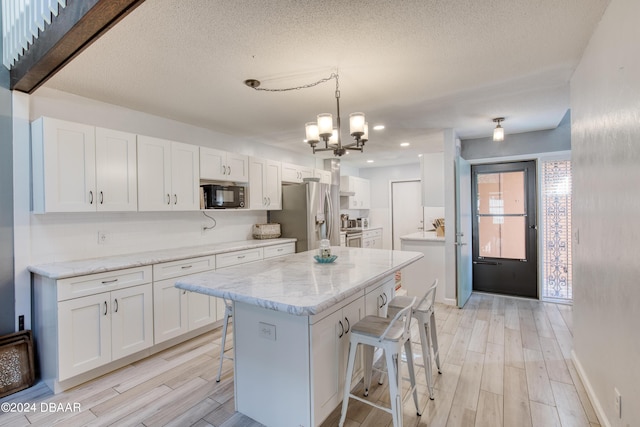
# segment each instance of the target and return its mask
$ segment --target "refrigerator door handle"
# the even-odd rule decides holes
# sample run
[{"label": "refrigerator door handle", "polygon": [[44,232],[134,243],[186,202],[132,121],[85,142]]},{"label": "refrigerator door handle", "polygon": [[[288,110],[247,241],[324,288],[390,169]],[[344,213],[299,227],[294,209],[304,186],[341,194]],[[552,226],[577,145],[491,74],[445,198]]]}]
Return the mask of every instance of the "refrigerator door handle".
[{"label": "refrigerator door handle", "polygon": [[333,231],[333,208],[329,190],[326,190],[325,195],[326,193],[326,197],[328,208],[328,212],[325,212],[325,216],[327,217],[327,239],[331,239]]}]

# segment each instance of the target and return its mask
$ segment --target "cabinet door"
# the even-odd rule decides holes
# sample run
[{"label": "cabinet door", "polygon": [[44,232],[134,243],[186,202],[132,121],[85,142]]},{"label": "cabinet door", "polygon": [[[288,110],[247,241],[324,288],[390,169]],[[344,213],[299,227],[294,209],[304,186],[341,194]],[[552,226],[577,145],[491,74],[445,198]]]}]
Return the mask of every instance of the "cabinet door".
[{"label": "cabinet door", "polygon": [[[342,314],[345,331],[345,335],[342,337],[340,345],[340,362],[341,366],[340,371],[341,372],[339,388],[340,390],[344,390],[348,360],[350,333],[351,327],[365,316],[364,298],[360,298],[343,308]],[[359,350],[357,355],[352,377],[352,384],[356,384],[354,380],[362,374],[362,361]]]},{"label": "cabinet door", "polygon": [[267,204],[264,189],[264,181],[266,173],[266,160],[252,157],[249,160],[249,205],[250,209],[265,209]]},{"label": "cabinet door", "polygon": [[320,178],[320,182],[325,184],[329,184],[329,186],[332,182],[332,176],[330,171],[326,171],[321,169],[314,169],[314,173],[313,176],[317,178]]},{"label": "cabinet door", "polygon": [[169,141],[145,136],[138,136],[137,148],[138,176],[138,207],[139,211],[162,211],[171,210],[171,182],[172,178],[171,173],[171,142]]},{"label": "cabinet door", "polygon": [[265,171],[266,171],[264,185],[265,183],[265,193],[267,201],[267,206],[265,207],[269,210],[277,210],[282,209],[282,203],[281,196],[282,198],[281,186],[282,182],[281,177],[281,163],[275,161],[267,160]]},{"label": "cabinet door", "polygon": [[344,329],[339,323],[342,319],[342,309],[332,314],[311,326],[312,351],[313,381],[314,411],[314,425],[317,425],[328,416],[339,403],[344,389],[340,386],[346,373],[342,371],[342,365],[343,349],[342,340],[344,336]]},{"label": "cabinet door", "polygon": [[226,163],[227,171],[227,180],[235,182],[248,182],[249,178],[248,163],[248,156],[234,153],[227,153],[227,159]]},{"label": "cabinet door", "polygon": [[356,188],[355,192],[357,192],[355,196],[357,200],[357,208],[362,209],[370,209],[370,184],[369,180],[361,178],[357,178],[355,184]]},{"label": "cabinet door", "polygon": [[287,163],[282,163],[282,182],[291,183],[302,183],[302,176],[300,171],[299,166]]},{"label": "cabinet door", "polygon": [[188,300],[188,329],[191,330],[210,324],[216,321],[216,298],[206,295],[193,292],[187,292],[186,296]]},{"label": "cabinet door", "polygon": [[111,292],[111,306],[112,314],[111,319],[112,359],[115,360],[153,346],[153,318],[152,285],[146,284]]},{"label": "cabinet door", "polygon": [[97,127],[95,131],[96,145],[96,173],[97,211],[137,211],[137,162],[136,135]]},{"label": "cabinet door", "polygon": [[110,292],[63,301],[58,303],[58,320],[59,376],[58,380],[62,381],[101,366],[111,361],[111,321]]},{"label": "cabinet door", "polygon": [[49,212],[87,212],[96,210],[95,131],[95,127],[76,123],[47,118],[43,118],[41,132],[43,155],[44,211]]},{"label": "cabinet door", "polygon": [[226,167],[226,162],[227,154],[225,151],[203,147],[200,147],[200,156],[199,160],[200,170],[200,178],[206,180],[227,180]]},{"label": "cabinet door", "polygon": [[199,149],[197,146],[176,142],[172,142],[171,157],[171,181],[172,189],[171,204],[173,210],[200,210],[199,182]]},{"label": "cabinet door", "polygon": [[154,331],[154,341],[156,344],[181,335],[188,331],[188,299],[185,291],[174,287],[175,279],[167,279],[154,282],[153,287]]}]

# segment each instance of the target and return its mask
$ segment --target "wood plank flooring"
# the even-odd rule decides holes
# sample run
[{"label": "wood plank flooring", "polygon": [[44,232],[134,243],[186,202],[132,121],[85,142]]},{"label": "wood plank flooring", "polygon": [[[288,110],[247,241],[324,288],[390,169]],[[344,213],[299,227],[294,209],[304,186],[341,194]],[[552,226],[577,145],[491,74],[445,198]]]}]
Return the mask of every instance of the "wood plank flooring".
[{"label": "wood plank flooring", "polygon": [[[439,376],[434,363],[435,400],[429,401],[423,367],[416,367],[423,416],[417,416],[412,399],[408,399],[404,407],[404,426],[452,427],[456,426],[491,427],[597,427],[598,420],[570,358],[572,343],[572,315],[571,306],[474,293],[463,310],[444,305],[436,306],[437,329],[443,373]],[[218,329],[63,393],[54,396],[42,383],[5,398],[0,403],[35,403],[35,412],[0,413],[0,426],[133,426],[256,427],[260,424],[234,411],[232,362],[225,360],[222,381],[215,383],[222,332]],[[351,399],[345,427],[391,427],[391,415]],[[388,406],[388,380],[380,387],[375,376],[368,398]],[[42,411],[43,404],[47,407],[78,403],[81,411]],[[422,364],[417,325],[414,325],[413,341],[417,364]],[[337,407],[321,427],[336,427],[341,411]],[[231,351],[230,339],[225,351]]]}]

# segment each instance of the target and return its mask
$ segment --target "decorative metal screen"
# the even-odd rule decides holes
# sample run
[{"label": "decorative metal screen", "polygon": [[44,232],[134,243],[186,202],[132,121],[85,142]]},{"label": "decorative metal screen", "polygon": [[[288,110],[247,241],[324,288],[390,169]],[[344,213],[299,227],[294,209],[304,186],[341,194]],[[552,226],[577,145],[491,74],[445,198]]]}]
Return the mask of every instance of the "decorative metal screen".
[{"label": "decorative metal screen", "polygon": [[564,300],[572,300],[572,270],[571,247],[571,212],[572,196],[571,163],[568,159],[564,161],[546,161],[542,163],[542,177],[543,239],[544,279],[542,297],[546,298]]}]

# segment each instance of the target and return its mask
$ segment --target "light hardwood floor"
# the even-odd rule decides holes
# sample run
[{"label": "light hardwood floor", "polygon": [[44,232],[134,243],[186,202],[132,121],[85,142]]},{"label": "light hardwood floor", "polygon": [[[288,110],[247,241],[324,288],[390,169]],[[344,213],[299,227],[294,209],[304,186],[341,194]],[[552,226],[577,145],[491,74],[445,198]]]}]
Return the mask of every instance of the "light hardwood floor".
[{"label": "light hardwood floor", "polygon": [[[417,371],[423,416],[417,417],[411,398],[405,404],[404,425],[409,427],[422,426],[552,427],[599,426],[597,418],[570,358],[572,343],[572,315],[570,306],[474,293],[463,310],[441,304],[436,307],[437,328],[443,373],[438,375],[434,365],[435,401],[428,400],[423,367]],[[225,361],[222,382],[215,382],[219,352],[220,329],[211,332],[63,393],[54,395],[42,384],[4,398],[2,402],[35,403],[36,411],[29,413],[0,413],[0,426],[54,425],[75,426],[233,426],[254,427],[260,424],[234,411],[232,361]],[[386,427],[391,425],[391,415],[351,399],[345,427]],[[375,375],[369,399],[389,405],[387,382],[378,387]],[[80,403],[80,412],[41,411],[43,404]],[[336,427],[340,414],[338,407],[324,423],[323,427]],[[414,324],[414,341],[418,342],[418,334]],[[420,354],[420,346],[416,343],[414,353]],[[227,352],[232,349],[228,339]]]}]

